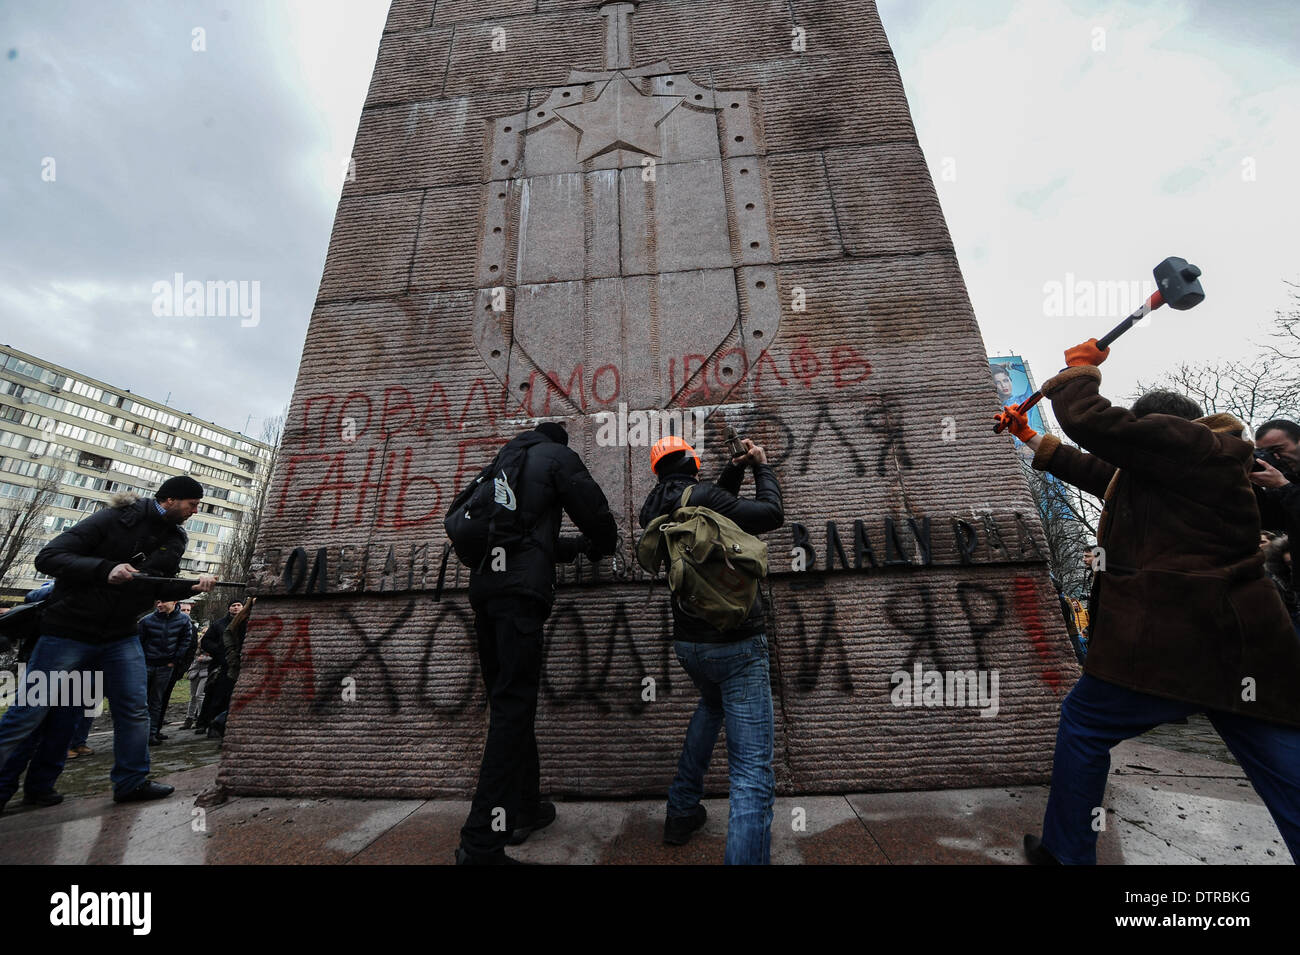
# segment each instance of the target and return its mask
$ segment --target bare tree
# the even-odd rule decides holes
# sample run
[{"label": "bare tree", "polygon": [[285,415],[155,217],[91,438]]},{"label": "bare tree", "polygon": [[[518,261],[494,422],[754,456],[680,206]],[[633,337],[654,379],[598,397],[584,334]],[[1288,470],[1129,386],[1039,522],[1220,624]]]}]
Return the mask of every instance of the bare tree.
[{"label": "bare tree", "polygon": [[1221,361],[1181,364],[1148,386],[1138,383],[1139,394],[1151,387],[1168,388],[1189,396],[1203,407],[1206,414],[1223,413],[1231,414],[1252,426],[1277,417],[1296,418],[1300,409],[1300,376],[1294,367],[1296,360],[1277,354],[1262,354],[1251,362]]},{"label": "bare tree", "polygon": [[1085,593],[1087,586],[1083,554],[1095,543],[1101,507],[1097,499],[1079,489],[1043,472],[1033,469],[1028,463],[1022,462],[1039,517],[1042,523],[1048,548],[1047,559],[1050,571],[1067,594]]},{"label": "bare tree", "polygon": [[263,442],[271,447],[270,453],[260,466],[256,475],[253,500],[249,507],[239,515],[224,563],[223,576],[234,581],[247,579],[269,493],[271,477],[278,458],[286,416],[286,411],[264,422],[261,438]]},{"label": "bare tree", "polygon": [[[1264,346],[1270,355],[1286,361],[1300,363],[1300,285],[1288,282],[1291,303],[1288,309],[1276,313],[1270,338],[1272,341]],[[1300,377],[1300,365],[1292,365],[1291,372],[1292,376]]]},{"label": "bare tree", "polygon": [[1179,391],[1201,404],[1207,414],[1230,413],[1253,428],[1272,418],[1300,419],[1300,287],[1288,282],[1290,289],[1291,307],[1276,313],[1268,341],[1253,343],[1258,353],[1245,361],[1221,360],[1184,364],[1158,378],[1148,386],[1138,382],[1139,394],[1151,387],[1161,387]]},{"label": "bare tree", "polygon": [[28,576],[28,566],[44,541],[44,520],[58,492],[64,476],[64,469],[50,468],[48,474],[33,487],[30,495],[19,499],[9,499],[13,503],[0,509],[0,585],[8,585],[23,576]]}]

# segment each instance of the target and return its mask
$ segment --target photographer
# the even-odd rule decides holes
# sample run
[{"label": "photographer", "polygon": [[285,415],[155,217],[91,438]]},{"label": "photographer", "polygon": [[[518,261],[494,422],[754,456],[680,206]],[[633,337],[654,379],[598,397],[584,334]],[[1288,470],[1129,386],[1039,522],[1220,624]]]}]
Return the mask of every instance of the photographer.
[{"label": "photographer", "polygon": [[[1300,540],[1300,424],[1286,419],[1274,419],[1260,426],[1255,433],[1256,451],[1256,469],[1250,473],[1250,479],[1256,487],[1262,527],[1266,530],[1285,535],[1292,541]],[[1291,572],[1291,588],[1300,593],[1300,574],[1293,561]]]},{"label": "photographer", "polygon": [[1204,711],[1235,755],[1271,813],[1294,858],[1300,859],[1300,664],[1300,647],[1276,589],[1264,574],[1258,512],[1248,475],[1253,453],[1240,420],[1222,414],[1205,417],[1192,400],[1171,392],[1148,392],[1129,410],[1113,406],[1098,393],[1105,356],[1095,339],[1066,351],[1067,369],[1043,385],[1061,427],[1085,452],[1029,430],[1022,414],[1004,413],[1019,437],[1035,449],[1034,465],[1105,500],[1097,538],[1105,559],[1094,579],[1090,647],[1082,677],[1063,701],[1042,840],[1026,835],[1025,852],[1033,863],[1093,864],[1096,859],[1095,807],[1102,805],[1112,746],[1161,724]]},{"label": "photographer", "polygon": [[1289,539],[1286,535],[1275,535],[1264,531],[1261,541],[1261,549],[1265,556],[1265,568],[1268,575],[1275,585],[1292,620],[1298,636],[1300,636],[1300,598],[1292,584],[1294,566]]}]

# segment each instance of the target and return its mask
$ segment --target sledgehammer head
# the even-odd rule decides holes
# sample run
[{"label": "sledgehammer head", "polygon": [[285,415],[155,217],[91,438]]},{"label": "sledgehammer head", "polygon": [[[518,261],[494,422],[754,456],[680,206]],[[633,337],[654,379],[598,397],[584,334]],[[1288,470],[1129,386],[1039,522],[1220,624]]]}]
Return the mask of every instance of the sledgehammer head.
[{"label": "sledgehammer head", "polygon": [[1201,269],[1176,256],[1165,260],[1155,268],[1153,274],[1164,303],[1175,310],[1189,310],[1204,300],[1205,294],[1199,280]]}]

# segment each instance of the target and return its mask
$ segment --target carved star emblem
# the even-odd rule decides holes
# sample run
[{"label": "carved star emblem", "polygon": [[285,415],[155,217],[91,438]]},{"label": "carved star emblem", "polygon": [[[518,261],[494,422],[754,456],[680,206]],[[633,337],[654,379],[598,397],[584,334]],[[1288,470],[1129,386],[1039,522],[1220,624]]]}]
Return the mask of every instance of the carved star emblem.
[{"label": "carved star emblem", "polygon": [[658,126],[683,100],[683,96],[642,94],[621,71],[609,81],[594,101],[555,109],[555,113],[566,123],[579,132],[578,161],[582,162],[616,149],[626,149],[657,157],[660,149]]}]

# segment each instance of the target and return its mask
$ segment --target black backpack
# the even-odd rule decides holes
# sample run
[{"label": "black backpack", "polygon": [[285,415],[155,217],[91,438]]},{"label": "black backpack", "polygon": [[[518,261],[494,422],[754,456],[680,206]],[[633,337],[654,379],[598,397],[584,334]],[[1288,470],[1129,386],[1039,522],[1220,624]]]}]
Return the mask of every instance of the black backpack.
[{"label": "black backpack", "polygon": [[18,604],[0,616],[0,653],[5,655],[14,654],[16,663],[26,662],[41,634],[41,618],[43,608],[47,600]]},{"label": "black backpack", "polygon": [[494,459],[453,501],[444,519],[444,526],[448,539],[458,558],[471,569],[481,571],[496,547],[503,547],[508,554],[527,538],[533,528],[525,526],[521,515],[518,494],[519,480],[529,447],[507,444]]}]

